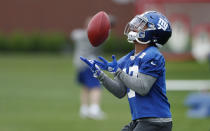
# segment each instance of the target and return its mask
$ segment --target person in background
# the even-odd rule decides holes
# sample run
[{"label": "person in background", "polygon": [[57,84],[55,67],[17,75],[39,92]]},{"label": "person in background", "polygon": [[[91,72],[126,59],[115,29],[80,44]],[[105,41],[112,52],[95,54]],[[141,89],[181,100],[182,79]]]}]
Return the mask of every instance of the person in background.
[{"label": "person in background", "polygon": [[82,85],[80,96],[80,104],[81,102],[80,111],[80,117],[85,118],[99,119],[103,119],[105,118],[105,114],[101,109],[100,105],[101,97],[101,92],[100,83],[97,79],[93,77],[93,74],[91,70],[84,63],[80,61],[80,56],[84,56],[88,58],[89,59],[95,59],[96,57],[101,51],[100,47],[95,47],[93,48],[89,42],[86,30],[90,18],[88,18],[85,23],[85,24],[84,28],[80,29],[76,29],[72,31],[70,36],[73,41],[75,46],[74,53],[73,62],[76,68],[77,75],[77,79],[78,83]]}]

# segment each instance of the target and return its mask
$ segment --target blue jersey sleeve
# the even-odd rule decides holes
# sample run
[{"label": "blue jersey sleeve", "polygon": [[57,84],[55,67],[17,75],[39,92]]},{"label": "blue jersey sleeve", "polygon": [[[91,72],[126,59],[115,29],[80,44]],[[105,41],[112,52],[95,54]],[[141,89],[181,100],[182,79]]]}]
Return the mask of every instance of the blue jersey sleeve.
[{"label": "blue jersey sleeve", "polygon": [[141,73],[152,76],[158,78],[161,74],[162,73],[164,72],[165,68],[165,61],[163,56],[157,56],[155,57],[150,57],[146,59],[142,59],[142,60],[139,71]]}]

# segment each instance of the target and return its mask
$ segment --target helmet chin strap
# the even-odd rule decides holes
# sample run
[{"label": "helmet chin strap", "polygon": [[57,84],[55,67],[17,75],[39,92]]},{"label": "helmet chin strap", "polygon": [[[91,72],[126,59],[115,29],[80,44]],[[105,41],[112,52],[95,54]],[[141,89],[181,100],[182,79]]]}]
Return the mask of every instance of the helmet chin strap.
[{"label": "helmet chin strap", "polygon": [[[136,40],[139,44],[149,44],[151,40],[147,41],[148,42],[144,42],[140,41],[137,37]],[[158,48],[162,48],[163,46],[163,45],[156,43],[155,44]]]},{"label": "helmet chin strap", "polygon": [[140,44],[147,44],[151,42],[151,40],[149,40],[145,42],[139,40],[137,35],[139,34],[136,32],[130,31],[127,36],[128,36],[128,42],[130,43],[134,43],[134,39],[135,40]]},{"label": "helmet chin strap", "polygon": [[147,44],[151,42],[151,40],[149,40],[145,42],[140,41],[137,37],[135,40],[140,44]]}]

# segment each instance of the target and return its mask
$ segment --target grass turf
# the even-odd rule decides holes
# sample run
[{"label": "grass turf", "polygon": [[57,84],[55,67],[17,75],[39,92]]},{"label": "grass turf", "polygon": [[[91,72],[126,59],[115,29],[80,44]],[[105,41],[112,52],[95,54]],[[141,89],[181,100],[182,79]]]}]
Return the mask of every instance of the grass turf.
[{"label": "grass turf", "polygon": [[[113,96],[104,89],[103,91],[102,108],[108,114],[108,119],[100,121],[85,119],[85,120],[78,117],[79,100],[79,89],[77,84],[75,81],[75,69],[72,64],[71,56],[55,55],[27,55],[0,55],[0,131],[70,131],[115,131],[119,130],[130,121],[131,117],[130,116],[128,104],[126,98],[119,100]],[[168,92],[168,97],[171,104],[171,109],[173,116],[173,131],[197,131],[199,130],[206,131],[210,130],[209,119],[191,119],[186,116],[187,108],[183,106],[183,102],[186,96],[189,92]],[[176,63],[178,62],[171,62],[166,64],[167,72],[166,79],[209,79],[210,77],[209,68],[207,63],[202,65],[192,62]]]}]

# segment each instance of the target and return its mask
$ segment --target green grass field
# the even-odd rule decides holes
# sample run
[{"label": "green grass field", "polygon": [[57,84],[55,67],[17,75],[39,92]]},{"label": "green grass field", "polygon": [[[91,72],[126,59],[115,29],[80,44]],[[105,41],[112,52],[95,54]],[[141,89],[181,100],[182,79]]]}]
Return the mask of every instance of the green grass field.
[{"label": "green grass field", "polygon": [[[103,92],[102,107],[109,117],[106,120],[98,121],[87,119],[84,120],[79,118],[78,114],[79,104],[79,88],[75,80],[75,71],[72,62],[71,56],[67,55],[34,55],[29,55],[25,54],[19,55],[8,55],[2,54],[0,57],[0,131],[119,131],[123,126],[129,122],[131,118],[130,116],[128,104],[126,98],[119,100],[113,96],[104,89]],[[173,131],[210,131],[210,119],[191,119],[186,116],[187,108],[183,106],[183,102],[186,96],[189,92],[180,92],[168,92],[168,97],[171,104],[171,109],[173,116]],[[167,72],[167,79],[209,79],[210,75],[209,68],[207,64],[200,65],[194,62],[176,63],[178,62],[171,62],[166,64]]]}]

